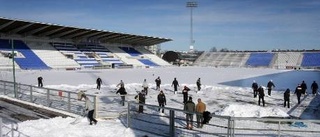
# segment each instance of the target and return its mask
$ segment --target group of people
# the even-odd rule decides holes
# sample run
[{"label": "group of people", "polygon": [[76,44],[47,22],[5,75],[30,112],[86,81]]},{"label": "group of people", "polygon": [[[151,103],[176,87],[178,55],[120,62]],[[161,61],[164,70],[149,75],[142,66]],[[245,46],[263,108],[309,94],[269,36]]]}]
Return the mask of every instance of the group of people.
[{"label": "group of people", "polygon": [[[299,83],[295,90],[295,94],[297,95],[298,104],[299,104],[302,102],[300,101],[301,95],[307,95],[307,83],[306,85],[305,81],[301,81],[303,82],[300,84]],[[314,97],[317,93],[318,89],[318,83],[317,85],[316,81],[313,81],[312,85],[311,83],[311,90]],[[287,90],[291,91],[288,89],[287,89]],[[288,101],[289,101],[289,100],[287,97]]]},{"label": "group of people", "polygon": [[[190,112],[186,114],[187,127],[188,129],[192,129],[193,119],[193,113],[196,113],[197,122],[197,126],[198,128],[202,128],[204,123],[205,125],[208,121],[207,119],[209,118],[210,112],[204,113],[206,110],[206,106],[199,97],[197,105],[192,101],[192,97],[188,97],[188,92],[191,89],[186,86],[185,85],[182,91],[183,97],[184,110]],[[159,94],[157,96],[158,105],[159,105],[158,111],[162,113],[164,113],[164,108],[167,103],[166,97],[164,93],[160,88],[161,81],[160,77],[155,78],[156,86],[156,90],[159,90]],[[148,87],[149,87],[147,82],[144,78],[142,85],[142,90],[134,97],[137,101],[137,102],[141,104],[145,104],[146,100],[146,96],[148,93]],[[124,85],[122,79],[121,82],[116,86],[120,87],[116,93],[117,94],[119,93],[121,96],[121,104],[124,105],[125,95],[127,94],[125,91]],[[174,93],[178,92],[179,83],[175,77],[171,85],[174,87]],[[200,89],[201,91],[201,84],[200,79],[199,77],[196,83],[199,91]],[[138,113],[143,113],[143,105],[139,105],[138,108]]]},{"label": "group of people", "polygon": [[187,102],[184,105],[184,110],[190,113],[186,113],[186,117],[187,129],[192,129],[193,127],[193,114],[196,113],[197,128],[202,128],[204,123],[205,125],[207,120],[207,118],[206,114],[205,116],[204,114],[206,110],[206,104],[202,102],[201,98],[198,98],[198,102],[195,106],[195,104],[192,100],[192,97],[189,97]]},{"label": "group of people", "polygon": [[[252,87],[253,91],[253,95],[255,99],[258,95],[258,104],[260,107],[260,102],[262,102],[262,105],[265,106],[265,102],[264,98],[265,96],[264,89],[261,85],[259,86],[255,80],[254,80],[251,87]],[[271,92],[272,90],[275,86],[273,82],[272,81],[271,79],[267,84],[268,95],[271,96]]]},{"label": "group of people", "polygon": [[[264,96],[265,96],[263,87],[258,85],[256,81],[253,81],[252,86],[251,86],[253,90],[253,95],[255,99],[258,95],[259,96],[258,105],[260,105],[260,100],[262,100],[262,103],[264,107],[265,105]],[[301,102],[301,95],[306,95],[307,93],[307,84],[303,80],[302,83],[297,86],[294,93],[297,97],[298,103],[299,105]],[[288,87],[284,93],[284,107],[286,107],[290,108],[290,92],[291,92],[289,88]],[[317,93],[318,89],[318,85],[315,80],[313,82],[311,85],[312,94],[315,96]],[[275,86],[271,79],[267,84],[268,95],[271,96],[271,91]]]}]

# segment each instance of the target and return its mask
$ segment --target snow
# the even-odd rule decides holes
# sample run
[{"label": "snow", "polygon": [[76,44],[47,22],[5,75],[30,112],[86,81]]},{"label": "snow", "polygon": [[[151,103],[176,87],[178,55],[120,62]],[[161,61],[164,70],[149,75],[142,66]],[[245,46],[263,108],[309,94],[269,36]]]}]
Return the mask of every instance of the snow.
[{"label": "snow", "polygon": [[245,105],[235,104],[232,104],[228,105],[224,108],[214,114],[225,116],[240,117],[289,117],[289,115],[285,112],[278,108],[270,107],[262,107],[255,105],[249,105],[251,104]]},{"label": "snow", "polygon": [[[143,132],[126,128],[120,120],[116,118],[120,114],[128,108],[117,103],[118,98],[113,91],[116,89],[116,85],[123,79],[126,89],[129,95],[137,95],[136,91],[142,89],[142,85],[143,79],[147,79],[150,88],[146,103],[149,104],[158,105],[155,99],[159,91],[154,91],[155,85],[154,79],[159,76],[162,81],[161,88],[167,96],[167,107],[182,109],[182,98],[181,94],[174,94],[171,85],[172,81],[176,77],[180,85],[178,91],[181,92],[182,86],[187,85],[192,91],[188,94],[193,97],[195,102],[197,98],[201,98],[203,102],[207,104],[207,110],[218,115],[240,117],[286,117],[291,116],[312,119],[319,119],[318,115],[304,112],[305,106],[318,106],[320,102],[313,99],[319,100],[319,96],[314,97],[310,95],[305,97],[298,107],[296,97],[292,91],[290,103],[292,109],[283,107],[283,90],[286,84],[293,91],[295,86],[303,80],[309,83],[308,88],[313,80],[320,81],[319,72],[316,71],[305,73],[295,71],[268,69],[240,68],[216,68],[194,67],[176,68],[172,68],[125,69],[111,70],[90,70],[68,71],[57,70],[43,71],[20,71],[16,72],[16,76],[17,82],[27,84],[37,85],[36,78],[41,75],[44,79],[44,87],[67,90],[76,92],[80,90],[86,90],[86,94],[94,94],[100,97],[100,102],[104,102],[103,97],[107,96],[112,98],[111,103],[105,106],[109,111],[98,115],[107,115],[116,114],[113,119],[106,120],[102,119],[98,119],[98,124],[90,126],[86,118],[79,117],[75,118],[68,117],[66,118],[59,117],[48,119],[44,119],[32,120],[18,123],[19,131],[32,137],[103,137],[108,137],[119,136],[130,137],[147,135],[154,136]],[[260,84],[264,86],[272,78],[277,88],[272,92],[272,96],[265,96],[266,107],[258,106],[258,99],[253,97],[251,86],[252,80],[256,80]],[[202,88],[201,92],[195,92],[196,87],[195,83],[198,78],[201,78]],[[96,89],[95,80],[99,77],[102,79],[103,83],[100,91]],[[1,79],[8,80],[12,79],[10,73],[6,74],[2,72]],[[276,73],[283,75],[288,72],[288,76],[277,77]],[[78,119],[80,118],[79,124],[69,124]],[[134,100],[133,97],[128,97],[127,101]],[[291,77],[293,72],[295,78]]]}]

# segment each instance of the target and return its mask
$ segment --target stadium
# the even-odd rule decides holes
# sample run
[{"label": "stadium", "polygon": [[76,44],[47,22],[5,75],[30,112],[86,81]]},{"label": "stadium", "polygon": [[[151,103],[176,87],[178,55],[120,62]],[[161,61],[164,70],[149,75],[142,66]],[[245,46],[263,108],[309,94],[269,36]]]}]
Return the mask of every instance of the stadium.
[{"label": "stadium", "polygon": [[[292,50],[224,51],[216,52],[202,51],[179,52],[169,51],[160,55],[157,47],[163,43],[173,41],[175,39],[115,32],[111,31],[68,26],[32,21],[27,21],[0,17],[0,63],[1,77],[0,86],[2,107],[1,116],[2,120],[0,136],[20,136],[24,137],[35,136],[62,136],[67,135],[76,137],[91,136],[184,136],[319,136],[320,98],[318,92],[314,95],[303,96],[301,105],[296,102],[294,91],[297,85],[303,80],[307,82],[309,87],[313,81],[319,82],[320,56],[320,49],[300,50]],[[212,114],[212,120],[202,128],[186,129],[185,114],[190,112],[185,111],[181,102],[183,86],[190,86],[192,99],[202,98],[207,104],[207,108]],[[272,96],[266,96],[266,109],[257,105],[257,99],[252,98],[251,83],[255,81],[264,86],[271,79],[277,83]],[[88,127],[88,122],[84,116],[85,101],[79,100],[78,95],[80,91],[84,92],[94,104],[95,110],[94,117],[99,120],[95,130]],[[168,105],[164,107],[166,113],[159,113],[160,108],[157,101],[158,90],[155,89],[154,79],[158,76],[162,78],[162,90],[166,93]],[[146,103],[140,104],[134,98],[141,90],[141,83],[143,79],[147,79],[149,83],[149,92]],[[127,93],[124,107],[119,104],[121,95],[116,94],[118,89],[117,85],[120,80],[124,80],[128,94]],[[283,108],[283,91],[289,87],[292,93],[291,108]],[[66,122],[69,131],[58,128],[54,129],[50,132],[45,132],[47,128],[40,130],[41,123],[54,127],[53,123],[62,126]],[[173,92],[171,82],[176,76],[181,84],[178,93]],[[195,82],[200,76],[203,82],[201,91],[197,91]],[[44,88],[37,85],[36,79],[40,76],[44,78]],[[102,85],[101,90],[96,89],[96,78],[102,78]],[[138,104],[144,106],[144,112],[140,114],[136,112]],[[92,132],[84,131],[89,128]],[[63,133],[52,134],[58,131]],[[120,133],[111,133],[116,130]],[[243,113],[242,110],[250,110]],[[196,119],[193,126],[196,127]]]}]

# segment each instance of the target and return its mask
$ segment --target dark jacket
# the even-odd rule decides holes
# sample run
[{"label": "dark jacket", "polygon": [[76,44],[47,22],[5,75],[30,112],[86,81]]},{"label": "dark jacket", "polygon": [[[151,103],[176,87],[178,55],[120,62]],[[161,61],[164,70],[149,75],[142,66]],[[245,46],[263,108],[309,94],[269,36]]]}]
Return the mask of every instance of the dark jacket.
[{"label": "dark jacket", "polygon": [[184,110],[187,111],[191,112],[195,112],[195,104],[192,100],[188,100],[185,104],[184,106]]},{"label": "dark jacket", "polygon": [[257,90],[258,89],[258,85],[255,81],[253,84],[252,82],[252,89]]},{"label": "dark jacket", "polygon": [[141,92],[134,98],[137,99],[138,99],[139,103],[145,103],[146,97],[145,99],[145,94],[142,92]]},{"label": "dark jacket", "polygon": [[120,93],[120,95],[126,95],[127,93],[125,88],[124,87],[120,87],[116,93],[116,94]]},{"label": "dark jacket", "polygon": [[298,96],[301,96],[302,92],[302,87],[301,86],[297,86],[295,90],[295,94]]},{"label": "dark jacket", "polygon": [[269,89],[273,89],[271,88],[275,87],[274,83],[270,81],[267,83],[268,90]]},{"label": "dark jacket", "polygon": [[199,78],[196,82],[197,87],[198,86],[201,86],[201,83]]},{"label": "dark jacket", "polygon": [[177,86],[179,86],[178,81],[175,79],[172,83],[172,85]]},{"label": "dark jacket", "polygon": [[265,90],[261,87],[258,88],[258,93],[260,97],[261,97],[265,96],[264,91]]},{"label": "dark jacket", "polygon": [[307,88],[307,86],[305,82],[302,82],[301,85],[302,90],[306,90]]},{"label": "dark jacket", "polygon": [[318,84],[315,82],[313,82],[311,86],[311,89],[315,91],[318,90]]},{"label": "dark jacket", "polygon": [[38,82],[41,83],[43,79],[42,77],[38,77]]},{"label": "dark jacket", "polygon": [[158,94],[157,100],[158,98],[158,103],[160,104],[164,103],[162,104],[166,104],[166,98],[164,94],[163,93],[159,93],[161,94]]},{"label": "dark jacket", "polygon": [[96,84],[101,84],[102,82],[101,78],[99,78],[96,80]]},{"label": "dark jacket", "polygon": [[189,90],[190,92],[190,89],[189,88],[185,86],[183,90],[182,91],[183,94],[187,94]]},{"label": "dark jacket", "polygon": [[160,85],[161,83],[161,79],[159,78],[158,77],[155,81],[157,85]]},{"label": "dark jacket", "polygon": [[289,100],[290,98],[290,89],[287,89],[284,93],[284,100]]}]

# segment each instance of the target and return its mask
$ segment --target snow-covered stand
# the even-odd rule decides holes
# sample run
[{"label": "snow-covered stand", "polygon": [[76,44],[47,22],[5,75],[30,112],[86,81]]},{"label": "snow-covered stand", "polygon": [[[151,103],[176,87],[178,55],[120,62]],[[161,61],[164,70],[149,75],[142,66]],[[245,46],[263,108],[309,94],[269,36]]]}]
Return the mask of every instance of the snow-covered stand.
[{"label": "snow-covered stand", "polygon": [[[35,86],[18,83],[8,82],[10,81],[4,81],[0,80],[0,94],[17,99],[28,102],[41,105],[70,113],[71,114],[82,115],[85,102],[82,100],[78,100],[78,95],[77,91],[66,91],[57,89],[43,88]],[[96,104],[96,96],[92,95],[87,95],[90,99],[91,100]]]}]

